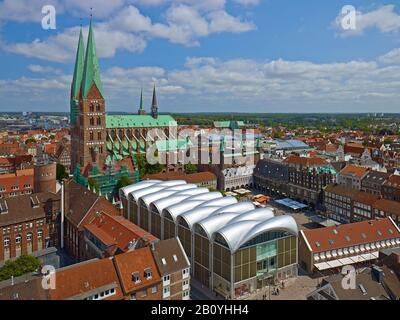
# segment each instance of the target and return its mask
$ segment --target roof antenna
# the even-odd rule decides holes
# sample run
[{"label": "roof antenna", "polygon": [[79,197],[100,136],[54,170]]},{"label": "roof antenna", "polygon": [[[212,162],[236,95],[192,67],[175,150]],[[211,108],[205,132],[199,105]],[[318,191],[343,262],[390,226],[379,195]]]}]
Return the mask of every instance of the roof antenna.
[{"label": "roof antenna", "polygon": [[93,13],[93,9],[94,8],[90,7],[90,21],[92,21]]}]

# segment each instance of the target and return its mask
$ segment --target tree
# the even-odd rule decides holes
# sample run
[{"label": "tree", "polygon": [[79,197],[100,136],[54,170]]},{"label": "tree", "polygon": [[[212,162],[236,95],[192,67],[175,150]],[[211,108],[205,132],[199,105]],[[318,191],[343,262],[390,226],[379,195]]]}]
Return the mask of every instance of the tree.
[{"label": "tree", "polygon": [[116,185],[116,191],[120,190],[120,189],[133,183],[129,177],[128,176],[125,176],[121,177],[118,181]]},{"label": "tree", "polygon": [[88,184],[90,188],[91,191],[92,189],[92,192],[96,193],[97,191],[98,189],[99,191],[99,186],[98,181],[94,180],[96,179],[90,178],[88,180]]},{"label": "tree", "polygon": [[186,174],[190,174],[198,172],[198,170],[197,165],[195,165],[190,162],[184,166],[184,169]]},{"label": "tree", "polygon": [[29,139],[25,140],[25,143],[26,145],[32,143],[36,143],[36,140],[33,138],[27,138]]},{"label": "tree", "polygon": [[61,164],[57,163],[56,168],[56,174],[57,180],[59,180],[60,181],[69,177],[68,173],[66,171],[66,167]]},{"label": "tree", "polygon": [[0,270],[0,281],[6,280],[12,277],[12,276],[16,277],[32,272],[36,271],[42,265],[39,259],[33,256],[24,255],[13,261],[7,261],[4,266]]}]

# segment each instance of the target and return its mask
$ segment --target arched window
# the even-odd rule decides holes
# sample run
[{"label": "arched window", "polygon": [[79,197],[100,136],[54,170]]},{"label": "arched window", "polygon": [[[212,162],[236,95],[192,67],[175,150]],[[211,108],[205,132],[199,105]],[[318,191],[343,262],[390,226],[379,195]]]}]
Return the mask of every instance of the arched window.
[{"label": "arched window", "polygon": [[94,124],[94,119],[92,116],[90,119],[90,125],[93,126]]},{"label": "arched window", "polygon": [[100,111],[101,107],[99,103],[97,103],[96,106],[96,111]]},{"label": "arched window", "polygon": [[21,235],[17,235],[15,239],[16,244],[20,244],[21,242]]},{"label": "arched window", "polygon": [[40,239],[41,239],[43,234],[43,230],[39,229],[37,232],[37,238]]},{"label": "arched window", "polygon": [[100,132],[97,133],[97,138],[98,140],[102,140],[102,133]]},{"label": "arched window", "polygon": [[91,140],[95,139],[94,138],[92,130],[89,134],[89,139]]},{"label": "arched window", "polygon": [[27,232],[27,240],[28,242],[32,241],[33,234],[31,233],[33,232],[29,232],[28,234]]},{"label": "arched window", "polygon": [[10,238],[4,238],[4,247],[9,247],[10,245]]},{"label": "arched window", "polygon": [[90,112],[94,112],[94,104],[92,103],[90,103],[89,110],[90,108]]},{"label": "arched window", "polygon": [[99,125],[100,127],[101,123],[101,119],[99,116],[97,119],[97,125]]},{"label": "arched window", "polygon": [[123,140],[124,135],[123,130],[119,130],[118,134],[120,139]]}]

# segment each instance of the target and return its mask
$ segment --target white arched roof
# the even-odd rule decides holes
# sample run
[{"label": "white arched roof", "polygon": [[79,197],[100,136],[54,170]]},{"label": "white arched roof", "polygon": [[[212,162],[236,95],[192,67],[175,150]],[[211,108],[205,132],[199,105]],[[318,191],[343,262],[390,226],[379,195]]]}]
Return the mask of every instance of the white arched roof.
[{"label": "white arched roof", "polygon": [[151,186],[157,183],[159,183],[162,181],[158,180],[145,180],[138,183],[129,185],[130,186],[126,186],[120,189],[120,194],[123,194],[126,198],[128,194],[132,192],[146,187]]},{"label": "white arched roof", "polygon": [[196,224],[197,224],[202,227],[202,228],[206,233],[210,241],[213,237],[213,234],[222,227],[229,223],[229,221],[238,216],[241,213],[235,212],[224,212],[226,213],[216,214],[212,214],[206,218],[197,222]]},{"label": "white arched roof", "polygon": [[174,220],[175,221],[179,215],[194,208],[198,206],[204,202],[204,200],[192,200],[186,199],[186,200],[171,206],[166,207],[163,211],[162,215],[165,216],[166,213],[169,213]]},{"label": "white arched roof", "polygon": [[203,200],[203,202],[210,201],[215,200],[213,199],[218,199],[223,197],[221,193],[217,192],[206,192],[204,193],[191,196],[189,200]]},{"label": "white arched roof", "polygon": [[177,193],[179,192],[177,191],[173,191],[168,189],[164,189],[158,192],[148,194],[140,198],[143,201],[147,208],[149,208],[150,204],[157,200],[165,198]]},{"label": "white arched roof", "polygon": [[239,221],[247,220],[264,221],[274,217],[274,212],[269,208],[259,208],[261,209],[256,209],[240,214],[239,216],[234,219],[229,222],[232,223]]},{"label": "white arched roof", "polygon": [[166,198],[160,199],[152,203],[156,208],[159,214],[162,215],[163,210],[167,207],[183,201],[191,196],[191,195],[184,194],[180,192],[175,194],[174,194]]},{"label": "white arched roof", "polygon": [[148,186],[144,184],[142,188],[137,189],[129,193],[131,197],[133,197],[136,203],[142,197],[148,194],[158,192],[167,188],[181,185],[186,184],[186,182],[178,180],[174,181],[165,181]]},{"label": "white arched roof", "polygon": [[206,218],[212,214],[220,208],[219,206],[206,206],[202,207],[196,207],[180,215],[180,217],[184,219],[189,227],[191,229],[192,229],[194,224],[199,221]]},{"label": "white arched roof", "polygon": [[192,188],[194,189],[184,190],[180,193],[182,194],[191,196],[194,195],[198,195],[202,194],[209,193],[209,190],[206,188]]},{"label": "white arched roof", "polygon": [[286,215],[271,218],[264,220],[239,220],[228,224],[217,231],[216,234],[220,234],[226,241],[232,253],[236,252],[242,245],[261,234],[266,232],[277,231],[283,231],[296,236],[298,235],[298,227],[293,217]]},{"label": "white arched roof", "polygon": [[209,201],[201,205],[202,207],[205,206],[220,206],[220,207],[228,205],[235,203],[237,203],[237,199],[235,197],[227,196],[229,197],[224,197],[215,199],[211,201]]},{"label": "white arched roof", "polygon": [[255,207],[253,203],[248,201],[243,202],[233,203],[233,204],[222,207],[216,212],[214,213],[217,214],[227,212],[235,212],[242,213],[254,209]]},{"label": "white arched roof", "polygon": [[176,191],[180,191],[194,189],[198,187],[194,184],[178,184],[180,185],[176,185],[166,188],[169,190]]}]

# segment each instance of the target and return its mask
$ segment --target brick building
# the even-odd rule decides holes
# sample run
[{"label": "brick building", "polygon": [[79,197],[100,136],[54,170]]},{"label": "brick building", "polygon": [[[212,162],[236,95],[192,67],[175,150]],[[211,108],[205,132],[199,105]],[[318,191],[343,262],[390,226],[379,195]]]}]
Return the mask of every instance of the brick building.
[{"label": "brick building", "polygon": [[337,178],[337,183],[346,187],[352,188],[357,190],[361,190],[361,182],[365,176],[366,176],[369,171],[369,169],[368,168],[351,165],[348,165],[338,173]]},{"label": "brick building", "polygon": [[190,263],[186,254],[180,242],[179,238],[172,238],[167,240],[161,241],[154,245],[153,255],[162,279],[162,298],[169,300],[188,300],[190,297]]},{"label": "brick building", "polygon": [[59,241],[58,225],[57,218],[60,211],[60,194],[56,194],[47,192],[21,196],[0,200],[0,262],[19,257],[24,254],[31,254],[45,249],[51,246],[57,246]]},{"label": "brick building", "polygon": [[365,267],[372,263],[378,258],[380,249],[396,248],[400,248],[400,229],[391,218],[376,220],[372,220],[330,227],[306,230],[301,230],[299,237],[299,263],[302,268],[311,273],[317,271],[322,272],[327,270],[339,272],[344,265],[355,265],[355,267]]},{"label": "brick building", "polygon": [[20,195],[24,195],[33,193],[34,187],[34,169],[25,169],[23,170],[18,170],[14,173],[9,173],[0,175],[0,199],[12,197]]},{"label": "brick building", "polygon": [[361,183],[361,190],[366,192],[377,196],[381,196],[382,194],[382,188],[385,182],[389,177],[390,175],[387,173],[371,170],[373,171],[370,171],[362,178]]},{"label": "brick building", "polygon": [[400,201],[400,176],[395,175],[391,175],[384,183],[382,189],[382,197],[385,199],[396,201]]},{"label": "brick building", "polygon": [[82,251],[84,240],[84,226],[91,221],[101,212],[106,212],[112,215],[118,215],[119,213],[117,209],[108,201],[104,198],[84,188],[80,185],[71,180],[65,183],[65,214],[64,237],[65,250],[75,259],[78,261],[82,261]]},{"label": "brick building", "polygon": [[158,241],[158,239],[146,231],[121,216],[111,215],[107,213],[101,212],[94,219],[84,226],[84,237],[83,248],[81,248],[82,260],[88,260],[94,258],[104,258],[153,244]]}]

